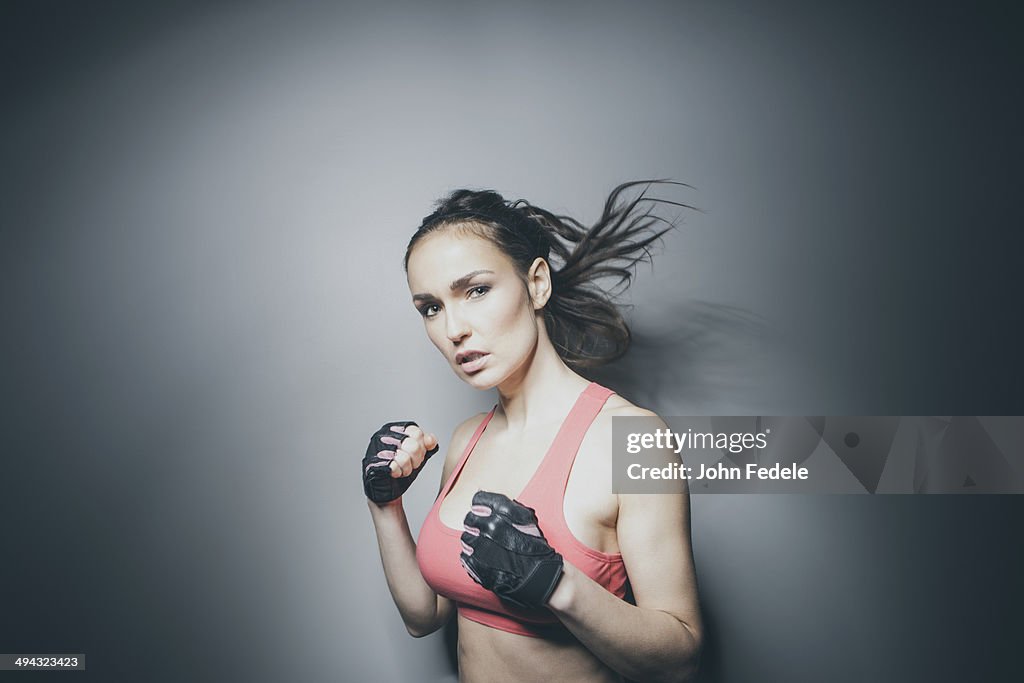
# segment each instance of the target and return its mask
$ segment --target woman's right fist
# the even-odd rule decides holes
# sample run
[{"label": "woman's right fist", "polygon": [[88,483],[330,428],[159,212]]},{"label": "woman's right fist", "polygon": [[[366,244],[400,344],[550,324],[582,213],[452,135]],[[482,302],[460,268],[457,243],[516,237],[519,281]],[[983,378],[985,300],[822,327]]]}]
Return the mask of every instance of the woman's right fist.
[{"label": "woman's right fist", "polygon": [[371,438],[362,462],[364,492],[369,499],[378,504],[390,502],[400,497],[409,487],[429,458],[438,451],[438,442],[435,435],[423,432],[414,421],[390,422],[381,427]]}]

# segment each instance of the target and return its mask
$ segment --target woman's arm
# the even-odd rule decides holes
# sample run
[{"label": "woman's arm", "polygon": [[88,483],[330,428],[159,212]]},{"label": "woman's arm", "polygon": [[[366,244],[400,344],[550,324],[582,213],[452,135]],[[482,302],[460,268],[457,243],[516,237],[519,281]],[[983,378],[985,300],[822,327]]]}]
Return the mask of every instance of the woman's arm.
[{"label": "woman's arm", "polygon": [[450,617],[452,609],[450,601],[434,592],[423,579],[416,560],[416,548],[400,498],[395,501],[381,505],[367,500],[374,524],[386,581],[396,605],[408,631],[413,637],[422,637],[439,629]]},{"label": "woman's arm", "polygon": [[[423,578],[416,559],[416,545],[411,533],[402,502],[402,497],[390,502],[381,504],[366,500],[374,524],[385,577],[392,596],[409,633],[415,637],[421,637],[436,631],[446,623],[453,612],[453,602],[433,591]],[[453,434],[445,460],[441,481],[442,488],[453,470],[459,455],[467,443],[481,416],[476,416],[460,424]]]},{"label": "woman's arm", "polygon": [[[628,678],[647,681],[687,681],[696,673],[702,640],[702,630],[690,536],[688,490],[680,494],[620,494],[617,528],[618,541],[637,606],[619,599],[569,563],[565,563],[564,574],[548,601],[548,606],[587,648],[610,667]],[[616,411],[620,415],[654,416],[650,412],[634,409]]]}]

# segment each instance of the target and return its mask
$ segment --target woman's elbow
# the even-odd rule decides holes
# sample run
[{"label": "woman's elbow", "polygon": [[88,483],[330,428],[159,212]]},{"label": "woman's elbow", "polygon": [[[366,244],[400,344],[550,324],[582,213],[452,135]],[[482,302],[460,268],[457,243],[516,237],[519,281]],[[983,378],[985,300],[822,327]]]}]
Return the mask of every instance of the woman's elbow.
[{"label": "woman's elbow", "polygon": [[696,680],[696,676],[699,668],[699,658],[696,654],[693,658],[672,667],[671,670],[663,671],[661,676],[653,677],[649,680],[655,680],[661,683],[691,683]]},{"label": "woman's elbow", "polygon": [[441,626],[440,624],[420,625],[406,623],[405,625],[408,632],[413,638],[421,638],[436,632]]},{"label": "woman's elbow", "polygon": [[699,668],[703,642],[699,635],[694,637],[690,644],[688,656],[679,670],[679,677],[675,679],[677,683],[688,683],[695,680]]},{"label": "woman's elbow", "polygon": [[431,634],[441,629],[449,619],[450,614],[443,610],[441,610],[434,614],[432,618],[428,618],[413,620],[403,620],[407,630],[410,635],[415,638],[421,638]]},{"label": "woman's elbow", "polygon": [[699,654],[679,669],[678,676],[673,679],[673,683],[692,683],[696,678],[699,667]]},{"label": "woman's elbow", "polygon": [[695,680],[699,667],[703,642],[701,633],[684,623],[687,634],[686,642],[681,647],[681,657],[663,679],[667,683],[688,683]]}]

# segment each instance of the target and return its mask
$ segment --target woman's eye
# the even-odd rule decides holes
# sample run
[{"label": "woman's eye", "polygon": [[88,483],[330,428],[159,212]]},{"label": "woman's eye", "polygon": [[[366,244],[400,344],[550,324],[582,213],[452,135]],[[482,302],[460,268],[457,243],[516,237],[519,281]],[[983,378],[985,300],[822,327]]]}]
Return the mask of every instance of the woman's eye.
[{"label": "woman's eye", "polygon": [[428,318],[434,317],[439,311],[439,307],[435,304],[431,304],[421,308],[420,312],[423,317]]},{"label": "woman's eye", "polygon": [[469,290],[469,294],[470,298],[478,298],[484,295],[491,287],[482,285],[473,288]]}]

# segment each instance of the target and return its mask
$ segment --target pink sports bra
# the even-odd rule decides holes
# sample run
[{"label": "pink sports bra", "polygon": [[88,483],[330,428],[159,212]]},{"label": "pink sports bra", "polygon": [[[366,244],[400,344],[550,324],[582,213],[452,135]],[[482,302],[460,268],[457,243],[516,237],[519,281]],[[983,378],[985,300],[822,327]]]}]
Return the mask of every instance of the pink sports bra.
[{"label": "pink sports bra", "polygon": [[[621,553],[602,553],[583,544],[569,530],[563,515],[564,492],[572,466],[582,439],[612,391],[593,382],[581,394],[560,428],[551,446],[523,491],[515,500],[536,510],[540,527],[551,546],[572,564],[619,598],[625,598],[628,581]],[[496,404],[476,430],[428,514],[419,534],[416,555],[422,575],[434,591],[455,601],[460,614],[470,620],[501,630],[532,637],[545,637],[565,629],[549,610],[527,610],[504,604],[493,592],[483,588],[472,580],[460,563],[462,529],[450,528],[439,519],[439,508],[456,481],[472,451],[496,410]]]}]

